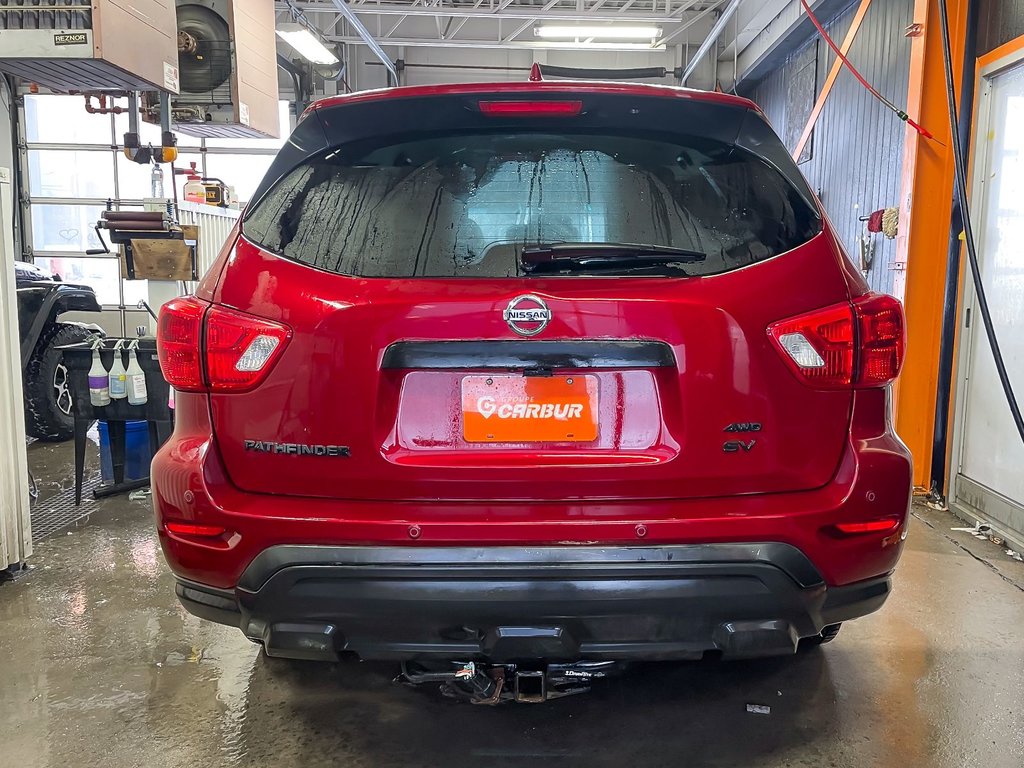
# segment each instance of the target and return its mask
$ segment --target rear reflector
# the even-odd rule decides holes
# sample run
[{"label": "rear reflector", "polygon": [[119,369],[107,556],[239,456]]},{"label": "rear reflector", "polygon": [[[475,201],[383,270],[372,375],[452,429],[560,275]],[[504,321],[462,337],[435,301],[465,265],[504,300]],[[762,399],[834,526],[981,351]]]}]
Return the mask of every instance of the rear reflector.
[{"label": "rear reflector", "polygon": [[480,112],[489,116],[516,117],[566,117],[579,115],[582,110],[582,101],[532,101],[479,101]]},{"label": "rear reflector", "polygon": [[884,518],[875,520],[855,522],[837,523],[831,527],[840,534],[849,535],[872,533],[879,533],[892,531],[899,527],[901,520],[897,518]]},{"label": "rear reflector", "polygon": [[768,329],[768,334],[789,366],[802,380],[821,388],[839,388],[851,386],[880,386],[890,383],[898,376],[904,357],[904,318],[902,306],[895,298],[886,295],[869,293],[849,303],[845,302],[772,324]]},{"label": "rear reflector", "polygon": [[158,326],[157,348],[163,374],[172,387],[181,391],[241,392],[256,387],[268,373],[282,352],[291,334],[290,328],[282,324],[223,307],[211,305],[194,297],[185,297],[168,302],[161,310]]},{"label": "rear reflector", "polygon": [[164,525],[168,532],[178,535],[205,537],[211,538],[220,536],[224,534],[226,529],[222,527],[215,526],[168,522]]}]

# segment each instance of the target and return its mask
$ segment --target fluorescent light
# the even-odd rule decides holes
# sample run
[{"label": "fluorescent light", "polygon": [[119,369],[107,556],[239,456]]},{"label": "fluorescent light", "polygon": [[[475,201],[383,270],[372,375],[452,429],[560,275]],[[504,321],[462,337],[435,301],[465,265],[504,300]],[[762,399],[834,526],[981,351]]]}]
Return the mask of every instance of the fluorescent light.
[{"label": "fluorescent light", "polygon": [[299,54],[313,64],[330,65],[338,63],[339,59],[308,29],[299,24],[288,23],[278,26],[275,33]]},{"label": "fluorescent light", "polygon": [[666,51],[666,45],[655,45],[651,43],[598,41],[582,41],[566,40],[564,41],[535,41],[528,47],[538,49],[571,50],[588,49],[598,51]]},{"label": "fluorescent light", "polygon": [[651,40],[661,36],[662,29],[656,26],[632,25],[628,26],[620,25],[591,26],[549,25],[535,27],[534,32],[537,37],[550,39],[555,38],[586,39]]}]

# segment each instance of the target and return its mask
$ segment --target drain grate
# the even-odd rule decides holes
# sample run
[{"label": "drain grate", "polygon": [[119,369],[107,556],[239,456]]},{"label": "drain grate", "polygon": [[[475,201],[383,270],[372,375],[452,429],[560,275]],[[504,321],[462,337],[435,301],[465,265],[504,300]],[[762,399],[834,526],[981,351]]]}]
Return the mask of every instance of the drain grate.
[{"label": "drain grate", "polygon": [[33,544],[63,531],[73,526],[99,509],[99,502],[92,497],[92,490],[101,483],[99,472],[91,477],[84,478],[82,494],[82,503],[76,507],[74,489],[70,488],[33,505],[30,512]]}]

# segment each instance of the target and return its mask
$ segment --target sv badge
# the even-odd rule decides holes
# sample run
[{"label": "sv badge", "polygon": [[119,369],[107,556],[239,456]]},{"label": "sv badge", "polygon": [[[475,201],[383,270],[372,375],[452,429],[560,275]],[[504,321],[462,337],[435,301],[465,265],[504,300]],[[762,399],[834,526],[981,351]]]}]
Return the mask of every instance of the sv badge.
[{"label": "sv badge", "polygon": [[747,452],[751,451],[755,444],[755,440],[744,441],[736,440],[731,441],[726,441],[723,445],[723,451],[727,453]]}]

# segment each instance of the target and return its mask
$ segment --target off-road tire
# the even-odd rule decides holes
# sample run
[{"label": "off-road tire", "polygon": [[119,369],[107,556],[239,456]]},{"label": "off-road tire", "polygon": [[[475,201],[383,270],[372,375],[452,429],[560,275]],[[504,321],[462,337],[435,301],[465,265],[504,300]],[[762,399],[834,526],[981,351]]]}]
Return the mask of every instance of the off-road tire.
[{"label": "off-road tire", "polygon": [[[26,421],[26,431],[28,435],[42,441],[57,442],[68,440],[73,436],[74,421],[65,369],[63,368],[62,353],[57,347],[81,342],[90,339],[92,335],[86,328],[78,325],[58,323],[51,327],[39,340],[25,371],[24,386]],[[59,381],[63,381],[63,393],[59,387]]]}]

